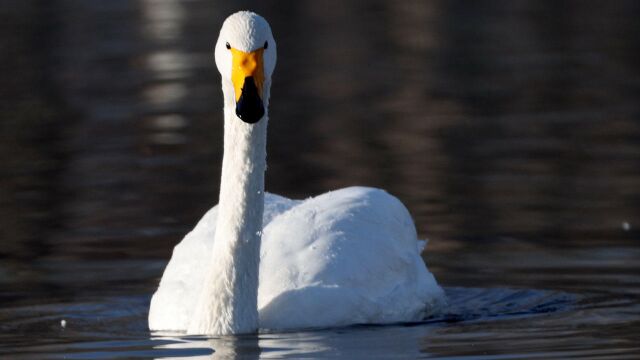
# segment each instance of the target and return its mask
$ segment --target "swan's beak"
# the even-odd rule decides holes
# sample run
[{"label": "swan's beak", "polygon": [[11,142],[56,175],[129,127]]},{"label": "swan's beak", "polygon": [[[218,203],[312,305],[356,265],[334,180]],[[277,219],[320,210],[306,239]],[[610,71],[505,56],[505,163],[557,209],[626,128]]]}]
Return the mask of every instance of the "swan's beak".
[{"label": "swan's beak", "polygon": [[258,122],[264,115],[265,111],[262,99],[263,93],[264,74],[263,61],[263,48],[250,52],[244,52],[231,47],[232,59],[232,74],[231,78],[234,86],[236,105],[236,114],[242,121],[252,124]]}]

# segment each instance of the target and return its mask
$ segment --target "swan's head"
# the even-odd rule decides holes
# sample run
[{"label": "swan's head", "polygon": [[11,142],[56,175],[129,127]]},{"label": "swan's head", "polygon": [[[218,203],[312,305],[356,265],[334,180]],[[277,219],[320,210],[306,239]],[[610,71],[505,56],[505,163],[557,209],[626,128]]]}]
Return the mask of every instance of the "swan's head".
[{"label": "swan's head", "polygon": [[265,87],[269,86],[276,62],[276,45],[269,25],[264,18],[252,12],[242,11],[231,15],[224,21],[215,48],[215,60],[223,81],[233,84],[236,116],[247,123],[255,123],[262,119],[265,113]]}]

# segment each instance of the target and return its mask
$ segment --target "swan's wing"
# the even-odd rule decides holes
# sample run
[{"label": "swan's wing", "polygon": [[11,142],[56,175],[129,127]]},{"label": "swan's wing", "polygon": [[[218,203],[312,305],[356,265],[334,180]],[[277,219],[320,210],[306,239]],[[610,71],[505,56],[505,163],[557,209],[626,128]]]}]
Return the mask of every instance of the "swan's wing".
[{"label": "swan's wing", "polygon": [[[206,213],[191,232],[187,234],[181,242],[175,246],[172,256],[164,272],[158,289],[152,298],[149,313],[149,327],[153,330],[186,330],[201,286],[205,279],[206,271],[213,258],[212,252],[218,213],[217,205]],[[263,220],[263,226],[265,226],[281,213],[286,211],[299,202],[266,192]]]},{"label": "swan's wing", "polygon": [[425,250],[427,245],[428,245],[428,239],[424,239],[422,240],[418,240],[418,245],[417,243],[418,248],[418,252],[421,253]]},{"label": "swan's wing", "polygon": [[308,200],[277,216],[264,228],[260,272],[259,304],[261,327],[277,329],[345,325],[355,323],[383,323],[419,320],[426,312],[435,311],[444,300],[444,293],[428,270],[419,254],[415,227],[409,213],[400,201],[382,190],[359,187],[354,187],[331,192]]}]

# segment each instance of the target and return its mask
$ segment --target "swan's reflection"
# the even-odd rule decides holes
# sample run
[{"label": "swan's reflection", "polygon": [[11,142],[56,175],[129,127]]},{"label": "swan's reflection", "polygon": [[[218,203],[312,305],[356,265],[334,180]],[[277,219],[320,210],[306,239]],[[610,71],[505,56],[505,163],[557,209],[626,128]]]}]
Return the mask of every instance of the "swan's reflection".
[{"label": "swan's reflection", "polygon": [[372,358],[372,354],[382,358],[392,357],[402,353],[412,359],[421,356],[425,350],[421,348],[424,337],[433,332],[433,327],[427,326],[414,327],[398,326],[374,326],[370,327],[355,327],[284,333],[262,333],[258,335],[227,336],[211,338],[200,337],[158,336],[152,339],[156,358],[167,359],[234,359],[285,358],[332,358],[337,357],[347,359]]},{"label": "swan's reflection", "polygon": [[332,334],[321,332],[314,332],[279,333],[275,334],[265,333],[257,335],[226,336],[210,338],[202,337],[181,337],[166,333],[156,332],[152,341],[158,344],[154,346],[157,359],[241,359],[246,360],[263,358],[306,357],[319,354],[330,354],[335,347],[331,345]]},{"label": "swan's reflection", "polygon": [[212,338],[200,337],[156,337],[151,340],[160,344],[153,347],[161,353],[155,356],[158,359],[187,359],[191,360],[196,359],[242,359],[244,360],[259,359],[261,351],[259,345],[259,338],[254,335],[244,335],[240,336],[225,336]]}]

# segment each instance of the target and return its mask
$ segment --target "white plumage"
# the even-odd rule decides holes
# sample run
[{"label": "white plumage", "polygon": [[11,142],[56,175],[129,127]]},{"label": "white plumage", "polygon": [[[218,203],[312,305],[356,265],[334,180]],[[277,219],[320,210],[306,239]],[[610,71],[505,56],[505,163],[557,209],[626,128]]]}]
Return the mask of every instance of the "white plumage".
[{"label": "white plumage", "polygon": [[[260,327],[266,329],[283,329],[337,326],[359,323],[387,323],[418,320],[440,308],[444,299],[442,290],[428,271],[419,255],[421,247],[417,240],[414,224],[404,206],[394,197],[379,189],[360,187],[352,187],[324,194],[305,201],[297,201],[271,194],[266,195],[263,226],[258,298]],[[215,236],[218,209],[214,206],[176,248],[163,276],[159,289],[154,296],[149,320],[151,329],[186,330],[207,269],[216,259],[210,256]]]},{"label": "white plumage", "polygon": [[255,124],[244,123],[237,115],[228,50],[233,45],[248,53],[268,42],[272,44],[264,50],[264,77],[263,102],[267,108],[272,71],[275,66],[275,43],[266,20],[251,12],[240,12],[229,17],[224,23],[216,48],[216,62],[221,73],[225,100],[225,140],[220,201],[175,248],[150,307],[149,326],[151,330],[174,330],[197,334],[222,334],[254,332],[258,329],[288,329],[338,326],[360,323],[386,323],[415,321],[439,310],[445,302],[444,293],[426,267],[420,255],[423,243],[418,241],[414,224],[408,211],[399,200],[382,190],[363,187],[345,188],[302,201],[264,193],[264,171],[266,167],[266,114]]}]

